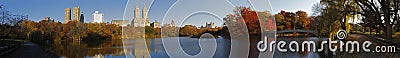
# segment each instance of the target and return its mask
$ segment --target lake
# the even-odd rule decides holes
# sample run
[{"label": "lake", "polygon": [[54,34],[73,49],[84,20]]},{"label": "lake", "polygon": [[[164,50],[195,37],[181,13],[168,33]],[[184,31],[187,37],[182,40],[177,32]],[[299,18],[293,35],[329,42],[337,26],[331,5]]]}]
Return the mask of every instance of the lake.
[{"label": "lake", "polygon": [[[140,55],[149,55],[145,53],[146,49],[139,49],[142,48],[148,48],[150,57],[155,58],[170,58],[165,50],[165,49],[161,38],[153,38],[151,39],[147,39],[144,43],[143,41],[139,42],[137,42],[134,40],[130,40],[126,41],[118,40],[106,41],[96,44],[84,44],[80,43],[70,44],[61,43],[61,45],[55,48],[52,48],[54,53],[61,57],[76,58],[98,58],[96,57],[105,58],[125,58],[125,55],[131,56]],[[335,55],[337,56],[322,55],[330,52],[324,51],[320,53],[314,52],[274,52],[274,57],[279,58],[310,58],[331,57],[338,57],[343,55],[344,54],[339,54],[339,56]],[[180,45],[182,50],[189,55],[194,56],[202,51],[199,44],[199,39],[197,38],[183,37],[178,37],[179,39]],[[213,58],[229,58],[231,46],[231,40],[229,39],[225,39],[221,37],[217,38],[216,39],[216,51],[213,56]],[[280,37],[276,40],[279,41],[283,41],[287,42],[287,45],[288,45],[290,41],[298,41],[299,43],[303,41],[315,41],[317,42],[317,46],[319,45],[318,41],[325,40],[329,39],[328,38],[306,37]],[[259,52],[256,47],[256,43],[260,40],[258,39],[250,39],[250,44],[249,57],[252,58],[258,57]],[[123,42],[132,44],[145,43],[147,44],[147,47],[145,47],[125,46],[125,48],[132,48],[130,49],[124,49]],[[172,49],[172,51],[178,51],[181,49]],[[124,50],[128,52],[128,54],[125,54]],[[351,56],[353,55],[345,55],[345,57]],[[289,49],[286,45],[284,48]],[[211,39],[203,39],[206,40],[213,40]],[[379,54],[372,54],[375,55],[381,55]],[[361,55],[365,54],[366,53],[362,53]],[[277,51],[276,48],[275,51]],[[143,44],[138,44],[141,45]],[[316,47],[319,48],[321,47]]]}]

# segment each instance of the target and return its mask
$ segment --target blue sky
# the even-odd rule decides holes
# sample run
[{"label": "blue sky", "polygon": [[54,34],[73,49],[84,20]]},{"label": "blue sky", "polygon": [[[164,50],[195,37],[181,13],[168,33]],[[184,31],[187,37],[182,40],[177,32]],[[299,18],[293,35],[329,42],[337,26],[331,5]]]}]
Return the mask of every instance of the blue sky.
[{"label": "blue sky", "polygon": [[[63,22],[64,14],[64,8],[71,8],[75,6],[80,6],[81,10],[85,15],[85,22],[92,22],[92,14],[95,10],[99,10],[101,14],[104,13],[104,21],[109,22],[114,19],[131,19],[133,16],[133,9],[137,2],[141,10],[144,3],[148,7],[149,13],[149,18],[151,22],[155,20],[162,23],[164,16],[170,7],[177,1],[175,0],[130,0],[128,3],[128,0],[0,0],[0,4],[5,6],[4,7],[8,10],[15,14],[22,14],[29,15],[29,19],[34,21],[38,21],[42,19],[46,16],[49,16],[56,21]],[[191,0],[189,2],[180,4],[176,2],[176,6],[183,6],[181,7],[171,7],[174,8],[179,8],[174,10],[175,11],[179,11],[180,14],[166,15],[169,19],[165,19],[165,22],[170,22],[171,19],[175,20],[178,26],[183,19],[177,19],[187,17],[187,20],[182,24],[192,24],[198,26],[204,25],[206,21],[207,22],[215,22],[217,26],[223,23],[217,19],[209,14],[196,14],[191,16],[187,16],[188,13],[194,13],[192,12],[184,13],[184,11],[189,11],[188,7],[192,6],[196,6],[198,7],[191,10],[197,10],[203,8],[214,8],[219,10],[213,11],[209,11],[212,13],[217,15],[215,16],[223,17],[225,15],[233,12],[232,6],[227,7],[223,7],[220,5],[227,6],[223,3],[218,3],[226,1],[224,0],[219,1],[213,0],[200,0],[198,1],[203,1],[206,3],[201,3],[197,2],[198,0]],[[250,1],[242,0],[228,0],[235,6],[250,6],[250,3],[254,4],[251,7],[259,11],[266,11],[264,10],[270,11],[275,14],[281,10],[285,10],[287,11],[294,12],[300,10],[306,11],[311,15],[311,8],[313,4],[319,2],[319,0],[248,0]],[[178,2],[184,2],[189,0],[182,0]],[[202,9],[205,10],[213,10],[211,9]],[[200,7],[202,6],[208,6],[206,7]],[[271,3],[269,5],[268,1]],[[174,11],[169,11],[172,13]]]}]

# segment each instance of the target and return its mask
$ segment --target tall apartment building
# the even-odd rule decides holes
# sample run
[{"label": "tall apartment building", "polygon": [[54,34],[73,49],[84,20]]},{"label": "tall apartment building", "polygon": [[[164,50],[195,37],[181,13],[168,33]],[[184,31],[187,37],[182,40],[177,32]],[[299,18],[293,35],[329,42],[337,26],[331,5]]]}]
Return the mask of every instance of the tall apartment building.
[{"label": "tall apartment building", "polygon": [[65,12],[64,16],[65,14],[64,18],[65,16],[64,20],[66,20],[63,22],[68,23],[70,20],[71,22],[71,9],[70,8],[66,8],[65,11]]},{"label": "tall apartment building", "polygon": [[73,17],[72,21],[79,21],[81,16],[80,12],[80,8],[78,6],[74,6],[76,7],[73,7]]},{"label": "tall apartment building", "polygon": [[150,26],[149,20],[148,17],[148,13],[146,5],[144,5],[142,11],[142,15],[139,8],[137,4],[136,5],[134,12],[134,18],[131,23],[132,26],[137,27],[141,27]]}]

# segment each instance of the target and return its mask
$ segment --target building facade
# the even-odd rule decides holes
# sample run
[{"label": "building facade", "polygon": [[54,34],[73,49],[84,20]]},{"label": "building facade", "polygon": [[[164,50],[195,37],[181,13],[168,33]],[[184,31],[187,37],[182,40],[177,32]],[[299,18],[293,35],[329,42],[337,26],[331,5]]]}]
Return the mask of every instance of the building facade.
[{"label": "building facade", "polygon": [[47,20],[47,21],[51,20],[49,16],[46,16],[46,18],[45,16],[43,20]]},{"label": "building facade", "polygon": [[65,14],[64,18],[65,16],[64,20],[66,20],[63,22],[68,23],[71,19],[71,9],[70,8],[66,8],[65,11],[65,12],[64,16]]},{"label": "building facade", "polygon": [[92,14],[93,16],[93,23],[103,23],[103,19],[104,15],[105,14],[99,13],[99,11],[96,11]]},{"label": "building facade", "polygon": [[214,27],[214,22],[207,23],[206,21],[206,28],[214,28],[215,26]]},{"label": "building facade", "polygon": [[73,7],[73,19],[71,20],[75,21],[79,21],[81,16],[80,12],[80,8],[78,6],[74,6],[76,7]]},{"label": "building facade", "polygon": [[111,24],[115,24],[121,26],[125,26],[129,25],[130,21],[128,20],[113,20],[112,19]]},{"label": "building facade", "polygon": [[173,21],[172,19],[171,23],[167,24],[169,23],[163,25],[163,27],[175,27],[174,19]]},{"label": "building facade", "polygon": [[150,25],[151,27],[156,28],[161,28],[161,24],[159,22],[155,21],[156,22],[152,22]]},{"label": "building facade", "polygon": [[150,25],[148,17],[148,13],[146,5],[143,6],[142,12],[140,12],[140,9],[138,5],[136,4],[134,11],[134,17],[131,23],[132,26],[137,27],[141,27],[150,26]]}]

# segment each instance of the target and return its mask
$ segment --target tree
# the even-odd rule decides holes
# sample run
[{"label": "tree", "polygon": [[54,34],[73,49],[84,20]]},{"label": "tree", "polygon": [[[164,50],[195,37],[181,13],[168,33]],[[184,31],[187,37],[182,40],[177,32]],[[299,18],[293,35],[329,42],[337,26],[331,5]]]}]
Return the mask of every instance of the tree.
[{"label": "tree", "polygon": [[[391,39],[392,37],[393,32],[392,28],[393,28],[394,21],[399,20],[398,18],[399,16],[398,12],[399,8],[399,1],[395,0],[353,0],[356,2],[357,6],[359,6],[362,11],[358,12],[357,13],[361,14],[366,20],[363,21],[370,22],[377,22],[374,24],[379,25],[379,28],[383,29],[384,33],[383,32],[383,37],[387,39]],[[391,20],[391,19],[396,19],[392,21]],[[379,23],[382,22],[384,23]]]},{"label": "tree", "polygon": [[21,24],[22,25],[22,29],[24,30],[22,30],[26,35],[27,39],[29,39],[30,35],[29,34],[34,31],[38,30],[37,26],[36,28],[36,23],[32,21],[28,20],[24,20]]},{"label": "tree", "polygon": [[274,18],[272,14],[270,13],[268,12],[270,11],[258,11],[257,13],[260,23],[260,27],[262,30],[260,31],[265,32],[275,30],[276,31],[277,30],[276,27],[276,21],[272,18]]},{"label": "tree", "polygon": [[197,32],[198,31],[196,26],[190,25],[185,25],[185,26],[180,28],[179,31],[179,35],[184,36],[197,35],[202,35]]},{"label": "tree", "polygon": [[18,36],[21,32],[18,31],[21,30],[21,27],[17,25],[20,25],[23,20],[27,20],[28,16],[24,15],[19,15],[13,14],[9,11],[4,8],[3,5],[0,5],[0,35],[1,39],[8,38],[17,38]]},{"label": "tree", "polygon": [[291,30],[296,28],[299,29],[304,29],[309,30],[310,28],[311,18],[309,18],[307,13],[303,11],[300,10],[294,13],[292,12],[288,12],[281,10],[281,12],[279,13],[274,15],[277,23],[278,29],[283,30],[283,29],[287,30]]},{"label": "tree", "polygon": [[154,36],[154,28],[150,26],[145,26],[145,32],[146,38],[150,38]]},{"label": "tree", "polygon": [[304,29],[309,30],[309,26],[308,28],[310,21],[309,17],[308,19],[308,14],[306,12],[299,10],[301,11],[297,11],[296,14],[297,15],[299,19],[298,18],[299,22],[298,24],[301,26],[299,27],[302,27]]},{"label": "tree", "polygon": [[278,13],[279,14],[275,14],[274,17],[277,23],[276,23],[278,31],[279,30],[283,30],[285,25],[287,25],[283,22],[286,22],[284,20],[285,18],[282,14]]},{"label": "tree", "polygon": [[[235,13],[233,14],[229,14],[224,18],[222,19],[226,22],[222,25],[225,25],[216,33],[221,33],[223,37],[228,38],[230,38],[230,32],[235,33],[241,33],[239,34],[234,34],[236,35],[231,37],[237,37],[241,36],[246,37],[244,36],[249,35],[251,39],[252,38],[260,38],[261,34],[264,31],[261,31],[262,28],[266,29],[266,27],[262,27],[263,26],[266,26],[266,24],[261,24],[260,22],[262,22],[266,23],[270,21],[271,18],[272,20],[272,16],[268,11],[264,11],[258,12],[248,7],[236,7],[233,12]],[[246,32],[244,28],[247,28],[247,30]],[[260,25],[260,24],[263,25],[261,26]],[[245,32],[247,33],[242,33]],[[228,29],[229,27],[229,31]]]},{"label": "tree", "polygon": [[[348,32],[350,32],[350,25],[348,22],[349,19],[353,19],[358,16],[356,15],[355,15],[358,10],[359,12],[359,8],[354,1],[346,0],[323,0],[312,7],[314,8],[313,10],[315,14],[321,14],[316,17],[318,18],[316,18],[319,23],[317,24],[319,25],[317,30],[318,30],[321,35],[331,34],[336,32],[340,29],[344,29]],[[333,29],[337,27],[337,26],[341,27],[338,29]],[[339,25],[333,25],[337,23],[341,24]]]},{"label": "tree", "polygon": [[[343,28],[347,30],[345,31],[349,31],[349,24],[346,22],[350,19],[353,19],[358,16],[356,15],[361,15],[361,18],[363,18],[364,26],[369,26],[369,27],[379,31],[381,29],[384,31],[383,36],[386,39],[390,39],[392,34],[393,34],[392,30],[396,21],[398,21],[399,16],[398,12],[399,8],[399,1],[395,0],[332,0],[322,0],[320,3],[325,6],[324,7],[320,9],[324,9],[324,10],[321,17],[324,17],[320,19],[328,19],[333,20],[332,22],[336,20],[341,21],[341,28]],[[378,28],[373,28],[375,27],[370,25],[370,24],[377,25]],[[327,20],[325,21],[330,21],[328,20]],[[395,20],[390,20],[393,19]]]},{"label": "tree", "polygon": [[251,36],[259,36],[261,35],[261,31],[259,19],[256,11],[249,9],[251,8],[242,7],[240,8],[240,12],[242,16],[242,17],[244,20],[248,29],[250,37]]}]

